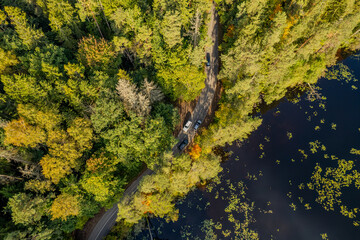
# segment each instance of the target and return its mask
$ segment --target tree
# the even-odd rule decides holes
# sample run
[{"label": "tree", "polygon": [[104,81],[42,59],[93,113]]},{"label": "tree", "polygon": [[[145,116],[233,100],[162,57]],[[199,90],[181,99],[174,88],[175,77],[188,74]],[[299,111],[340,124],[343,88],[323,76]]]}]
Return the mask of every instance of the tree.
[{"label": "tree", "polygon": [[146,124],[141,137],[142,143],[141,156],[141,160],[145,162],[150,169],[153,169],[161,160],[159,157],[160,153],[171,149],[171,147],[174,142],[174,140],[172,136],[171,131],[167,128],[163,118],[158,117],[158,118],[151,119],[147,120]]},{"label": "tree", "polygon": [[126,199],[127,200],[122,200],[118,205],[119,212],[118,210],[118,212],[116,221],[118,222],[122,220],[131,225],[138,223],[143,217],[143,213],[138,209],[134,208],[132,204],[129,204],[128,200]]},{"label": "tree", "polygon": [[50,180],[53,184],[58,184],[61,179],[72,172],[70,163],[68,162],[64,159],[57,157],[53,157],[49,155],[46,155],[40,160],[40,164],[42,168],[42,172],[46,178]]},{"label": "tree", "polygon": [[22,164],[26,165],[26,164],[30,165],[35,163],[32,162],[28,160],[29,156],[22,154],[21,153],[18,149],[0,147],[0,157],[5,159],[9,162],[13,162],[18,164]]},{"label": "tree", "polygon": [[144,79],[144,82],[142,87],[142,91],[147,97],[150,101],[151,104],[154,104],[155,102],[159,102],[163,100],[164,99],[164,95],[159,87],[153,82],[146,79]]},{"label": "tree", "polygon": [[157,75],[159,79],[158,82],[160,86],[161,86],[165,93],[169,94],[172,99],[182,98],[186,101],[190,101],[197,97],[205,86],[205,74],[203,70],[189,63],[188,55],[186,53],[192,49],[189,48],[185,50],[179,46],[169,51],[165,49],[160,45],[155,45],[153,49],[153,54],[155,62],[155,66],[158,71]]},{"label": "tree", "polygon": [[74,48],[75,40],[74,42],[73,36],[79,37],[81,34],[79,27],[79,21],[76,9],[72,5],[66,1],[62,0],[47,0],[48,17],[50,21],[50,26],[57,34],[60,41],[64,42],[65,46],[69,48]]},{"label": "tree", "polygon": [[156,105],[155,104],[152,114],[157,117],[162,117],[164,120],[169,129],[174,129],[175,127],[179,122],[180,117],[177,109],[172,106],[171,104],[160,103]]},{"label": "tree", "polygon": [[49,202],[49,200],[39,196],[33,197],[35,196],[28,195],[24,193],[20,193],[15,195],[9,199],[8,206],[11,211],[12,220],[17,224],[30,225],[35,223],[39,221],[47,213]]},{"label": "tree", "polygon": [[78,57],[84,66],[87,66],[96,69],[107,69],[111,67],[115,59],[117,54],[114,50],[114,46],[110,43],[103,39],[98,40],[93,36],[88,36],[90,37],[85,37],[80,40],[79,44]]},{"label": "tree", "polygon": [[94,195],[94,197],[95,201],[100,202],[107,202],[108,200],[113,198],[115,194],[115,193],[120,190],[115,189],[117,188],[119,184],[119,180],[114,179],[114,178],[111,172],[109,173],[93,174],[89,175],[85,175],[82,181],[81,182],[81,186],[89,193]]},{"label": "tree", "polygon": [[165,43],[170,47],[168,48],[172,48],[176,45],[182,42],[181,33],[181,17],[179,12],[175,11],[173,12],[167,11],[161,23],[161,32],[164,38]]},{"label": "tree", "polygon": [[111,127],[115,124],[120,122],[125,119],[125,114],[124,109],[121,102],[115,98],[111,97],[100,97],[96,103],[95,107],[93,109],[93,113],[91,116],[91,121],[95,131],[96,132],[98,133]]},{"label": "tree", "polygon": [[88,114],[91,111],[90,106],[98,97],[99,91],[95,84],[91,84],[88,80],[69,78],[66,83],[58,82],[56,87],[62,100],[68,103],[72,107],[78,111]]},{"label": "tree", "polygon": [[36,103],[45,99],[48,95],[48,93],[38,81],[33,77],[27,75],[19,74],[15,74],[10,76],[4,75],[1,76],[1,81],[4,85],[4,89],[7,95],[12,99],[19,103],[30,103],[28,102]]},{"label": "tree", "polygon": [[4,29],[4,25],[6,25],[6,21],[7,17],[4,11],[0,10],[0,27],[3,31]]},{"label": "tree", "polygon": [[62,178],[71,173],[73,168],[77,169],[80,165],[78,158],[82,157],[82,152],[85,150],[89,143],[89,139],[88,139],[90,132],[88,129],[84,128],[85,136],[76,136],[77,131],[71,130],[70,132],[76,137],[79,142],[75,141],[72,137],[62,130],[53,130],[48,132],[48,138],[46,144],[49,149],[49,154],[45,155],[40,161],[40,165],[42,166],[44,176],[49,179],[54,183],[57,184]]},{"label": "tree", "polygon": [[52,229],[50,228],[46,228],[46,226],[42,226],[45,224],[37,224],[37,228],[29,228],[24,231],[15,231],[8,234],[6,236],[3,240],[8,240],[29,239],[49,240],[53,239],[60,238],[62,237],[59,230]]},{"label": "tree", "polygon": [[[147,13],[143,13],[141,8],[136,4],[127,3],[123,3],[124,7],[120,7],[115,11],[111,17],[115,24],[116,30],[121,34],[117,34],[126,38],[121,37],[114,39],[116,44],[118,48],[125,48],[124,52],[127,53],[128,51],[134,55],[139,57],[143,61],[147,63],[149,61],[145,60],[151,56],[152,42],[152,38],[153,32],[146,20],[147,16]],[[133,62],[132,56],[128,53],[127,55],[131,62]]]},{"label": "tree", "polygon": [[107,151],[113,154],[123,161],[141,161],[140,156],[138,155],[142,154],[144,149],[142,140],[141,139],[141,135],[142,131],[140,126],[142,122],[141,118],[132,115],[131,120],[126,120],[117,125],[112,129],[110,129],[102,134],[102,136],[105,141],[105,146]]},{"label": "tree", "polygon": [[22,117],[26,118],[28,122],[32,124],[48,130],[51,130],[60,124],[61,120],[61,116],[57,110],[53,108],[44,107],[43,109],[39,109],[35,106],[31,104],[19,104],[17,107],[18,112]]},{"label": "tree", "polygon": [[0,183],[2,184],[6,184],[13,183],[18,181],[22,181],[23,179],[19,177],[16,177],[9,175],[0,174]]},{"label": "tree", "polygon": [[28,24],[27,19],[26,13],[16,7],[6,6],[5,5],[4,9],[15,28],[16,31],[23,43],[28,49],[32,49],[45,39],[45,35],[42,31],[38,29],[34,29],[33,27]]},{"label": "tree", "polygon": [[50,211],[52,218],[52,220],[56,219],[60,219],[64,221],[65,221],[71,216],[77,216],[79,215],[81,210],[80,205],[80,196],[76,195],[72,195],[67,193],[63,193],[59,195],[58,195],[51,205]]},{"label": "tree", "polygon": [[28,178],[34,178],[39,179],[43,177],[41,173],[41,169],[39,165],[35,164],[27,164],[23,167],[18,167],[19,171],[22,175],[23,177]]},{"label": "tree", "polygon": [[82,154],[83,149],[79,149],[78,150],[76,141],[65,132],[66,131],[60,130],[55,130],[48,132],[48,138],[46,144],[48,146],[49,150],[49,154],[55,157],[66,159],[72,167],[76,167],[76,159],[80,157]]},{"label": "tree", "polygon": [[134,112],[139,116],[143,117],[149,114],[151,109],[150,102],[146,95],[138,91],[135,85],[129,82],[129,80],[120,78],[116,87],[117,93],[118,93],[120,98],[123,102],[125,107],[128,111],[132,111]]},{"label": "tree", "polygon": [[76,4],[76,6],[79,10],[79,16],[82,21],[85,21],[85,19],[89,20],[88,16],[89,17],[92,17],[102,38],[104,38],[100,26],[96,17],[98,15],[99,9],[100,6],[96,0],[78,0]]},{"label": "tree", "polygon": [[63,78],[63,67],[64,63],[68,61],[65,51],[65,49],[54,44],[50,43],[45,46],[35,48],[34,51],[30,52],[27,58],[26,66],[29,68],[27,70],[32,77],[36,78],[38,84],[48,91],[54,88],[53,85],[55,82],[60,83]]},{"label": "tree", "polygon": [[83,151],[91,148],[91,142],[93,138],[93,132],[90,121],[83,118],[79,118],[74,119],[71,124],[67,130],[67,133],[75,140],[77,147],[78,151],[83,152]]},{"label": "tree", "polygon": [[106,171],[112,168],[110,167],[114,165],[118,162],[114,161],[111,161],[114,159],[110,159],[106,157],[103,154],[99,156],[94,155],[86,161],[86,170],[90,172],[90,173],[94,173],[99,172]]},{"label": "tree", "polygon": [[201,147],[197,144],[195,144],[192,148],[190,153],[189,154],[192,158],[193,159],[195,160],[199,158],[201,154]]},{"label": "tree", "polygon": [[[2,59],[1,63],[0,64],[0,75],[8,73],[10,67],[15,65],[19,63],[18,59],[17,59],[16,55],[15,55],[10,51],[5,51],[4,49],[0,48],[0,59]],[[0,21],[1,23],[1,19]]]},{"label": "tree", "polygon": [[4,128],[6,137],[4,141],[5,144],[11,144],[16,146],[25,147],[30,147],[34,148],[35,147],[39,144],[45,143],[46,139],[46,135],[44,131],[40,128],[35,126],[30,125],[22,118],[20,118],[16,120],[13,120],[7,124]]},{"label": "tree", "polygon": [[52,185],[51,181],[47,180],[44,180],[32,179],[26,182],[25,181],[25,185],[24,189],[26,190],[30,190],[36,193],[40,193],[43,194],[50,191],[54,191],[55,190],[53,186]]}]

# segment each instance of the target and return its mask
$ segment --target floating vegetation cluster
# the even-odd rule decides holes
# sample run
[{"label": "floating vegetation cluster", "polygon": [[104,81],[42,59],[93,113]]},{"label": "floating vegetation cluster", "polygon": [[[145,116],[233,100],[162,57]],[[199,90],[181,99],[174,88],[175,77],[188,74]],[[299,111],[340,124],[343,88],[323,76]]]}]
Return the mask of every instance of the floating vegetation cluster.
[{"label": "floating vegetation cluster", "polygon": [[307,185],[310,190],[315,190],[318,196],[316,200],[325,210],[330,211],[328,210],[334,211],[335,207],[340,208],[340,213],[345,216],[352,219],[356,218],[356,214],[359,212],[359,208],[349,208],[345,205],[344,205],[341,197],[343,193],[344,188],[354,187],[360,190],[360,173],[354,169],[355,166],[353,161],[341,160],[337,160],[338,166],[336,167],[328,167],[323,170],[319,164],[317,164],[311,178],[311,181]]}]

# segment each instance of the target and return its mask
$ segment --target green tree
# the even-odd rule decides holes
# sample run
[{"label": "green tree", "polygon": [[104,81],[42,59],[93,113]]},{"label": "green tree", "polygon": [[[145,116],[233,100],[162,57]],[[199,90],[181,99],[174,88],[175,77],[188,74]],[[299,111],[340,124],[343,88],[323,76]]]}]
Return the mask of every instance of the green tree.
[{"label": "green tree", "polygon": [[170,47],[168,48],[172,48],[176,45],[182,42],[181,33],[181,17],[179,12],[175,11],[173,12],[167,11],[161,23],[161,32],[164,38],[165,43]]},{"label": "green tree", "polygon": [[28,195],[24,193],[20,193],[15,195],[9,199],[8,206],[11,211],[12,220],[17,224],[29,225],[40,221],[41,218],[47,213],[49,206],[49,200],[39,196],[33,197],[35,196]]},{"label": "green tree", "polygon": [[21,74],[19,75],[16,74],[11,76],[1,75],[1,81],[4,85],[4,89],[6,93],[9,97],[17,102],[21,103],[25,103],[30,102],[36,103],[45,99],[48,95],[48,93],[41,84],[38,83],[36,79],[30,76]]},{"label": "green tree", "polygon": [[124,120],[125,115],[124,110],[122,106],[122,103],[115,98],[100,97],[96,103],[95,107],[93,109],[94,113],[91,116],[92,125],[93,125],[95,132],[99,133],[102,131],[114,126],[115,123],[118,123]]},{"label": "green tree", "polygon": [[74,48],[75,41],[73,36],[80,37],[81,33],[79,26],[79,21],[77,11],[69,2],[62,0],[47,0],[48,18],[50,22],[50,26],[57,35],[59,40],[64,43],[67,48]]},{"label": "green tree", "polygon": [[15,28],[16,31],[23,43],[28,49],[32,49],[40,43],[45,40],[45,36],[43,32],[41,30],[37,29],[36,29],[29,24],[27,18],[26,13],[16,7],[6,6],[5,5],[4,9]]},{"label": "green tree", "polygon": [[119,186],[119,180],[116,180],[112,174],[113,173],[100,173],[102,174],[97,174],[85,175],[82,181],[81,182],[81,186],[89,193],[94,195],[94,197],[95,201],[104,203],[113,198],[116,192],[119,192],[119,189],[117,189]]},{"label": "green tree", "polygon": [[137,56],[146,63],[146,59],[150,57],[151,53],[152,43],[152,35],[153,31],[149,26],[146,20],[147,16],[138,5],[133,4],[129,4],[127,8],[119,7],[110,18],[115,22],[116,29],[119,33],[119,37],[114,39],[114,43],[119,50],[125,48],[125,52],[130,61],[134,63],[133,55]]}]

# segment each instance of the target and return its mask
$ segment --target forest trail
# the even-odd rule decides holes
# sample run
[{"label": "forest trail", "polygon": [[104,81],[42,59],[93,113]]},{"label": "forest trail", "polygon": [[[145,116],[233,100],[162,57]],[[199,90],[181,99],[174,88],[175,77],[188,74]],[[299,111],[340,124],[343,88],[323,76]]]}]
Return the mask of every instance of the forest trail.
[{"label": "forest trail", "polygon": [[[185,138],[189,138],[189,143],[191,143],[195,136],[195,132],[192,128],[197,120],[201,120],[203,122],[208,113],[209,109],[212,104],[215,94],[219,64],[218,48],[219,40],[218,36],[219,32],[219,17],[215,8],[215,4],[213,4],[211,11],[211,18],[208,30],[208,35],[211,39],[213,43],[212,47],[207,51],[210,55],[210,66],[205,69],[206,71],[207,77],[205,81],[205,87],[202,91],[192,115],[189,120],[193,122],[191,129],[186,133],[180,132],[177,138],[179,141],[173,148],[173,155],[180,154],[178,146]],[[110,232],[111,228],[115,225],[118,211],[118,204],[116,203],[113,207],[104,213],[92,229],[90,234],[85,234],[89,237],[84,238],[88,240],[101,240]],[[140,182],[143,177],[152,173],[151,169],[147,169],[134,181],[130,185],[124,192],[123,196],[131,196],[135,193]]]}]

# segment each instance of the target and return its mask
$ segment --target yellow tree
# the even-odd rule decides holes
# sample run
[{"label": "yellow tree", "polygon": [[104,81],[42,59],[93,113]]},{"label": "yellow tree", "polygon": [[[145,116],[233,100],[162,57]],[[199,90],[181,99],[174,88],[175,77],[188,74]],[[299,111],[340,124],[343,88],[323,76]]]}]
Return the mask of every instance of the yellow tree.
[{"label": "yellow tree", "polygon": [[6,135],[4,142],[6,144],[10,144],[21,147],[30,147],[34,148],[35,147],[39,144],[44,143],[46,139],[46,135],[44,131],[40,128],[35,126],[29,125],[21,116],[20,118],[16,120],[12,120],[11,122],[7,123],[5,127],[4,126],[5,133],[5,137]]},{"label": "yellow tree", "polygon": [[115,193],[115,189],[118,182],[117,180],[113,180],[113,176],[110,174],[93,174],[91,175],[85,176],[85,177],[81,182],[81,186],[88,192],[94,195],[94,197],[95,201],[100,202],[105,202],[113,197]]},{"label": "yellow tree", "polygon": [[93,132],[90,121],[83,118],[76,118],[72,123],[70,127],[67,129],[67,133],[74,139],[79,149],[79,151],[83,151],[87,149],[91,148],[91,141],[93,136]]},{"label": "yellow tree", "polygon": [[76,142],[70,137],[68,135],[65,131],[61,130],[53,130],[55,131],[50,131],[48,134],[47,146],[49,147],[49,154],[52,156],[64,159],[69,162],[69,165],[73,168],[77,167],[76,166],[76,159],[80,157],[82,154],[76,146]]},{"label": "yellow tree", "polygon": [[81,157],[82,153],[76,146],[76,142],[70,137],[68,135],[65,131],[61,130],[54,130],[48,132],[47,145],[49,149],[49,154],[45,156],[40,160],[40,164],[42,167],[44,176],[49,179],[56,184],[65,176],[71,173],[73,168],[78,168],[79,166],[78,158]]},{"label": "yellow tree", "polygon": [[80,205],[80,201],[79,196],[75,196],[67,193],[63,193],[59,195],[58,195],[56,199],[54,201],[50,209],[50,212],[52,216],[52,220],[56,219],[60,219],[65,221],[70,216],[76,216],[80,214],[80,209],[81,211]]},{"label": "yellow tree", "polygon": [[46,108],[44,110],[40,109],[33,105],[29,104],[19,104],[17,107],[18,113],[25,118],[32,124],[37,125],[45,129],[50,130],[52,129],[59,124],[61,120],[61,116],[57,113],[57,111],[52,109]]},{"label": "yellow tree", "polygon": [[7,73],[8,68],[19,63],[19,62],[14,54],[10,51],[6,51],[1,48],[0,49],[0,59],[2,60],[0,64],[0,74]]},{"label": "yellow tree", "polygon": [[82,155],[85,150],[91,148],[91,142],[93,135],[92,129],[89,121],[82,118],[76,118],[71,124],[67,131],[55,129],[48,132],[47,145],[49,149],[49,154],[45,156],[41,159],[40,164],[42,167],[44,176],[56,184],[65,176],[71,173],[73,168],[78,169],[80,165],[80,161],[78,160]]},{"label": "yellow tree", "polygon": [[26,182],[25,183],[24,189],[27,190],[33,191],[34,192],[43,194],[46,192],[50,191],[54,191],[55,190],[52,186],[52,185],[51,181],[47,180],[44,180],[32,179]]},{"label": "yellow tree", "polygon": [[40,164],[42,168],[42,172],[46,178],[51,180],[53,183],[57,184],[64,177],[72,172],[69,162],[61,158],[55,157],[49,156],[51,155],[46,155],[40,160]]}]

